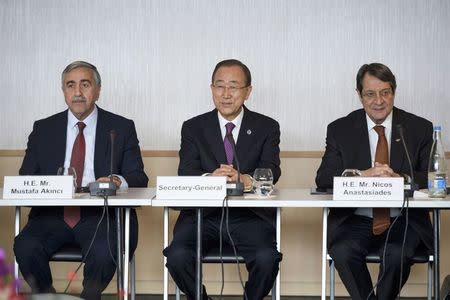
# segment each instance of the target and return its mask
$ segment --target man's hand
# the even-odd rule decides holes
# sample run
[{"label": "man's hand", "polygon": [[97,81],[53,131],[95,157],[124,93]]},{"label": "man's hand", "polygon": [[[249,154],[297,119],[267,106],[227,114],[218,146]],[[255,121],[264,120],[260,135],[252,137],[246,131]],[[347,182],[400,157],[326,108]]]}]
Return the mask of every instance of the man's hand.
[{"label": "man's hand", "polygon": [[376,162],[375,161],[375,166],[366,170],[361,171],[361,176],[366,177],[399,177],[400,175],[394,172],[387,164],[383,164]]},{"label": "man's hand", "polygon": [[[211,175],[212,176],[225,176],[227,177],[227,181],[237,181],[238,177],[238,173],[236,169],[233,168],[233,165],[229,165],[221,164],[220,167],[215,170],[214,171]],[[247,188],[252,186],[252,177],[247,174],[241,174],[240,176],[240,180],[244,185],[245,188],[248,189]]]},{"label": "man's hand", "polygon": [[227,181],[236,181],[238,172],[233,167],[233,165],[231,165],[221,164],[220,167],[215,170],[214,171],[211,175],[214,176],[225,176],[227,177]]},{"label": "man's hand", "polygon": [[[118,177],[113,175],[112,178],[113,181],[117,188],[121,188],[120,187],[122,183],[121,179]],[[96,180],[98,182],[110,182],[110,177],[101,177]]]}]

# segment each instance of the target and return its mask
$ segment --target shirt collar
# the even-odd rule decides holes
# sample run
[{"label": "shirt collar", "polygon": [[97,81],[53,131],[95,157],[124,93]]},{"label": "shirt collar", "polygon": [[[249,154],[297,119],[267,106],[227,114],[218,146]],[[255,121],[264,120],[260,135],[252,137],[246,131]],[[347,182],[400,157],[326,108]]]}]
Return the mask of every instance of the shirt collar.
[{"label": "shirt collar", "polygon": [[221,128],[225,128],[225,125],[230,122],[232,122],[235,126],[236,128],[240,128],[240,124],[241,125],[244,113],[244,108],[242,107],[241,111],[237,117],[233,120],[230,121],[226,119],[221,115],[219,111],[217,112],[218,114],[219,123]]},{"label": "shirt collar", "polygon": [[[96,105],[95,105],[93,110],[88,117],[87,117],[82,121],[86,126],[87,127],[92,128],[93,126],[96,122],[98,115],[98,110]],[[73,128],[78,125],[76,124],[79,122],[80,122],[69,109],[68,112],[68,126],[69,128]]]},{"label": "shirt collar", "polygon": [[392,125],[393,111],[391,111],[382,124],[375,124],[366,112],[366,117],[368,130],[369,132],[377,125],[381,125],[385,127],[385,132],[387,131],[391,131]]}]

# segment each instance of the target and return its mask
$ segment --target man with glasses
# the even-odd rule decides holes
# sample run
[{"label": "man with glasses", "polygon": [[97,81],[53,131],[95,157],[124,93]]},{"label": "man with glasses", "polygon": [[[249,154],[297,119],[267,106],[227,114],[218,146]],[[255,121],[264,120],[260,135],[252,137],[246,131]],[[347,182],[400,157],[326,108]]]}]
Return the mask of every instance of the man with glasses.
[{"label": "man with glasses", "polygon": [[[247,190],[251,190],[253,171],[257,168],[270,168],[273,173],[274,183],[279,179],[281,172],[279,154],[280,131],[278,122],[266,116],[251,111],[243,105],[252,91],[250,71],[241,61],[231,59],[219,62],[213,70],[211,88],[215,109],[184,122],[181,135],[180,161],[178,171],[179,175],[198,176],[202,175],[217,176],[226,176],[228,181],[237,181],[238,175],[234,158],[239,159],[240,167],[240,178]],[[244,293],[248,300],[261,300],[269,293],[278,272],[281,255],[276,248],[275,229],[274,225],[275,209],[229,208],[228,228],[238,254],[244,257],[249,276]],[[186,294],[188,299],[195,299],[196,215],[193,210],[182,210],[175,226],[173,241],[163,252],[167,259],[167,267],[178,287]],[[205,252],[211,247],[218,246],[221,220],[221,208],[203,210],[203,248]],[[222,233],[224,244],[230,244],[224,222]],[[203,299],[208,299],[206,291],[203,286]]]},{"label": "man with glasses", "polygon": [[[316,182],[317,186],[323,188],[333,188],[333,176],[340,176],[345,169],[358,169],[360,176],[383,177],[408,176],[411,171],[397,131],[397,125],[402,125],[406,142],[413,166],[415,182],[422,188],[426,187],[429,155],[432,143],[432,125],[429,121],[394,107],[396,84],[395,76],[387,66],[379,63],[364,64],[359,70],[356,78],[357,92],[363,107],[329,124],[327,129],[326,150],[317,173]],[[397,208],[356,208],[337,208],[331,209],[328,219],[328,252],[333,259],[340,276],[352,299],[395,299],[400,289],[407,281],[412,263],[411,259],[419,247],[424,245],[431,250],[433,244],[431,223],[427,211],[422,209],[409,209],[409,222],[402,254],[402,246],[406,225],[405,212]],[[373,290],[372,281],[364,259],[366,255],[374,250],[382,257],[387,231],[392,226],[387,244],[385,260],[380,265],[376,295]],[[391,223],[399,215],[395,225]]]}]

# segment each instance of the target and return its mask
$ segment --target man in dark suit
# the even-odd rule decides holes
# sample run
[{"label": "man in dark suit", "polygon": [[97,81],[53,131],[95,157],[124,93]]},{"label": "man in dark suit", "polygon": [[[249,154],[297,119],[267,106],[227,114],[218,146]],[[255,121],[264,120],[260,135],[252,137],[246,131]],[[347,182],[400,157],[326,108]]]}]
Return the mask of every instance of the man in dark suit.
[{"label": "man in dark suit", "polygon": [[[271,118],[248,110],[244,105],[251,92],[251,75],[249,70],[242,62],[235,60],[225,60],[217,64],[212,76],[211,90],[216,109],[188,120],[183,124],[178,175],[201,176],[199,175],[226,176],[228,181],[237,181],[238,173],[233,163],[233,153],[227,149],[228,135],[236,144],[236,155],[240,163],[241,178],[246,190],[251,189],[252,183],[251,175],[256,168],[271,168],[276,183],[280,176],[279,142],[280,136],[279,124]],[[271,209],[230,208],[229,213],[229,229],[238,253],[244,257],[249,276],[245,288],[245,294],[249,300],[263,299],[269,292],[275,280],[281,255],[276,248],[275,229],[274,225],[275,211]],[[196,216],[192,210],[182,210],[174,229],[174,237],[170,246],[163,251],[167,259],[167,266],[178,287],[186,294],[188,299],[195,299],[195,268]],[[220,227],[221,209],[204,209],[203,230],[203,245],[205,252],[210,247],[218,244]],[[231,243],[223,229],[223,239],[225,243]],[[203,286],[203,299],[208,299],[205,288]]]},{"label": "man in dark suit", "polygon": [[[396,84],[395,77],[387,66],[377,63],[361,66],[357,76],[357,89],[363,108],[355,111],[329,124],[327,129],[326,150],[317,173],[316,181],[317,187],[328,188],[333,187],[333,176],[340,176],[345,169],[358,169],[362,176],[388,177],[393,176],[409,176],[409,166],[396,125],[402,125],[408,150],[412,160],[415,182],[422,188],[426,186],[429,154],[432,143],[432,125],[429,121],[394,107]],[[338,272],[352,299],[366,299],[371,293],[370,299],[395,299],[399,292],[401,267],[403,261],[403,275],[401,279],[401,287],[407,281],[412,263],[411,258],[422,243],[431,249],[432,245],[432,229],[427,211],[422,209],[409,209],[409,223],[403,257],[401,251],[405,226],[405,213],[398,209],[340,208],[331,210],[328,219],[328,250],[335,263]],[[399,219],[392,227],[387,245],[384,271],[381,263],[376,296],[372,291],[372,282],[364,258],[369,251],[375,249],[382,254],[388,228],[397,215]]]},{"label": "man in dark suit", "polygon": [[[109,181],[111,153],[110,148],[111,144],[110,133],[113,129],[116,133],[113,166],[113,181],[118,188],[135,187],[146,187],[148,179],[143,169],[143,164],[135,128],[133,121],[100,109],[95,105],[100,93],[101,79],[96,67],[87,62],[77,61],[67,66],[62,74],[62,88],[68,109],[62,112],[35,122],[32,132],[29,137],[26,153],[19,174],[24,175],[56,175],[60,167],[75,169],[77,189],[85,189],[91,181]],[[28,223],[14,241],[14,251],[22,274],[35,293],[54,292],[48,259],[65,244],[75,244],[79,245],[85,258],[84,276],[82,297],[88,299],[100,299],[102,293],[114,275],[115,265],[113,258],[116,254],[115,216],[112,210],[110,215],[109,244],[107,234],[107,218],[105,214],[89,252],[88,250],[104,208],[78,207],[33,207],[30,213]],[[138,223],[134,209],[131,214],[130,229],[130,248],[132,254],[137,246]]]}]

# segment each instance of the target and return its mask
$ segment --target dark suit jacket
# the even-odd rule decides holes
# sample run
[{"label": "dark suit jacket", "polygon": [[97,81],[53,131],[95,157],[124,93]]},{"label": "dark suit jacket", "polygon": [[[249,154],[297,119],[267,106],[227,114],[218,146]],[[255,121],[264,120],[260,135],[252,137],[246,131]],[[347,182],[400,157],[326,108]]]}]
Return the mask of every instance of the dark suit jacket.
[{"label": "dark suit jacket", "polygon": [[[335,121],[328,125],[326,141],[326,150],[316,176],[316,183],[318,187],[329,188],[333,187],[333,176],[340,176],[344,169],[357,169],[364,170],[372,167],[366,115],[364,109],[359,109],[342,118]],[[427,172],[430,150],[433,142],[432,137],[433,130],[432,123],[427,120],[394,107],[393,112],[390,158],[390,166],[397,174],[410,174],[409,167],[405,152],[399,139],[399,135],[396,128],[397,123],[403,126],[405,139],[412,162],[414,172],[415,182],[423,189],[427,184]],[[432,229],[427,210],[419,209],[409,209],[410,226],[418,233],[427,247],[432,248]],[[345,208],[341,209],[331,209],[328,219],[328,238],[329,246],[333,241],[333,231],[349,216],[354,212],[355,208]]]},{"label": "dark suit jacket", "polygon": [[[218,117],[218,113],[215,108],[213,111],[197,116],[183,123],[182,130],[181,147],[179,152],[180,160],[178,171],[179,176],[198,176],[207,173],[211,173],[221,165],[227,163]],[[280,131],[278,122],[266,116],[250,111],[244,106],[244,114],[237,141],[236,148],[236,155],[239,160],[241,174],[252,174],[256,168],[269,168],[272,170],[275,184],[277,182],[281,174],[279,153]],[[274,219],[275,213],[275,209],[257,208],[259,209],[251,209],[262,218],[272,223]],[[188,212],[183,210],[180,216],[182,217]],[[203,214],[207,214],[212,210],[205,210]]]},{"label": "dark suit jacket", "polygon": [[[146,187],[148,182],[147,174],[145,174],[136,132],[133,121],[98,108],[98,115],[95,141],[94,164],[94,172],[96,178],[110,175],[110,161],[111,157],[110,144],[110,132],[113,128],[116,132],[113,168],[113,173],[123,176],[130,187]],[[62,112],[49,117],[45,119],[39,120],[34,123],[33,130],[29,137],[25,156],[21,167],[19,171],[19,175],[56,175],[58,168],[64,165],[66,146],[66,140],[68,116],[68,109]],[[52,207],[50,208],[36,208],[31,209],[30,218],[41,214],[62,215],[63,208]]]}]

